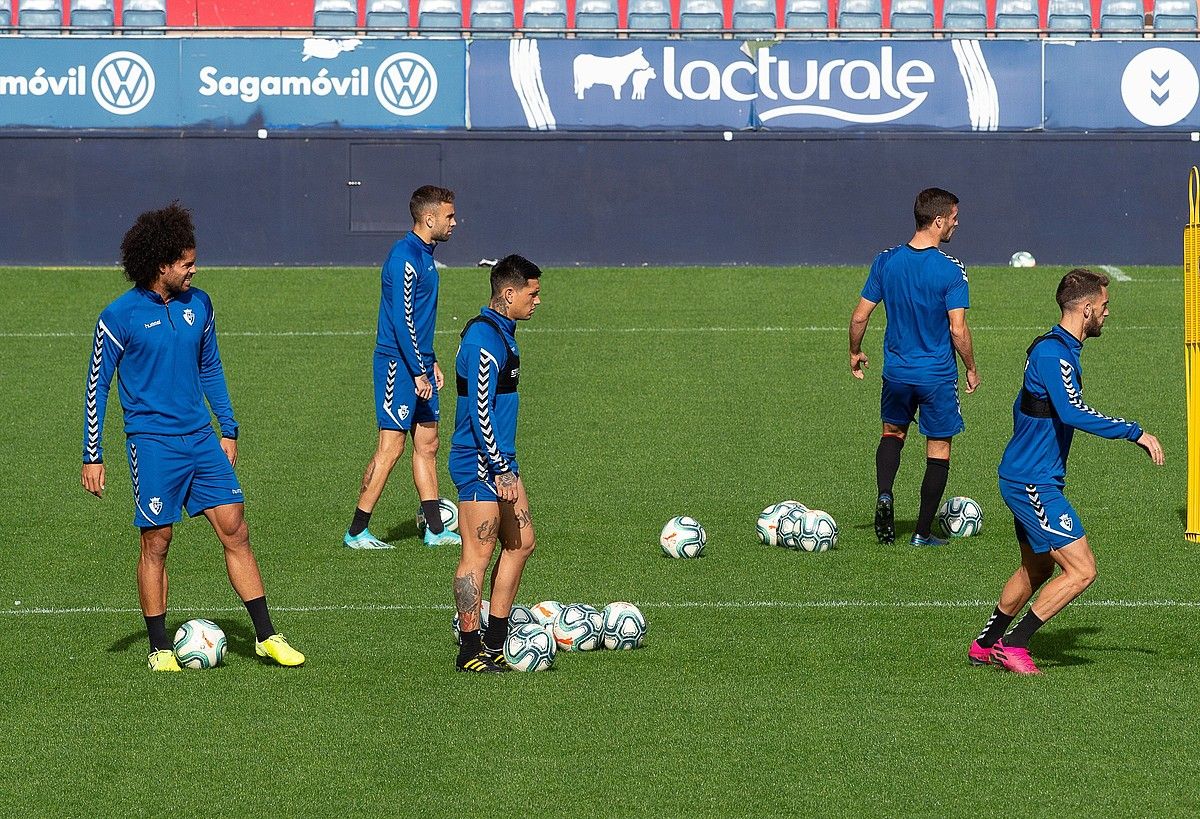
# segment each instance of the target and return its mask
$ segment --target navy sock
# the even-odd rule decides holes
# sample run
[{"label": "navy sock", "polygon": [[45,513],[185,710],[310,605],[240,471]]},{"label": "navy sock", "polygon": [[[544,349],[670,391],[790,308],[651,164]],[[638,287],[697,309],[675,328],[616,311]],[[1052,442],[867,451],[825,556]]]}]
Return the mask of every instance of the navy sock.
[{"label": "navy sock", "polygon": [[937,509],[940,503],[948,481],[949,459],[927,458],[926,468],[920,491],[920,507],[915,530],[916,534],[925,537],[930,537],[932,524]]},{"label": "navy sock", "polygon": [[444,527],[443,523],[438,499],[431,500],[422,500],[420,505],[424,516],[428,530],[434,534],[440,534],[444,531]]},{"label": "navy sock", "polygon": [[255,629],[257,641],[262,642],[275,633],[267,607],[265,596],[243,602],[252,620]]},{"label": "navy sock", "polygon": [[352,522],[349,528],[349,534],[354,537],[362,533],[368,526],[370,518],[372,513],[364,511],[360,508],[356,508]]},{"label": "navy sock", "polygon": [[166,614],[165,613],[153,616],[144,616],[150,645],[151,651],[168,650],[172,649],[172,644],[168,637],[166,632],[165,621]]},{"label": "navy sock", "polygon": [[996,607],[977,639],[978,644],[985,648],[991,648],[1003,635],[1015,616],[1006,614]]},{"label": "navy sock", "polygon": [[1003,637],[1003,641],[1006,646],[1028,648],[1029,641],[1032,636],[1044,623],[1030,608],[1014,630]]},{"label": "navy sock", "polygon": [[883,435],[880,440],[876,454],[877,485],[879,495],[892,495],[894,482],[900,464],[901,452],[904,442],[903,438],[893,435]]}]

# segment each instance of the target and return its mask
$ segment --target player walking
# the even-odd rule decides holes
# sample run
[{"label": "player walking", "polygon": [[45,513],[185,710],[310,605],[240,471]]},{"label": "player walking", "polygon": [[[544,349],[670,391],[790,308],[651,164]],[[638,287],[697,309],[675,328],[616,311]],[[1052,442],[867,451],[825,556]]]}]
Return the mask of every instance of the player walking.
[{"label": "player walking", "polygon": [[893,487],[909,426],[919,411],[919,432],[926,437],[926,467],[920,491],[920,503],[916,527],[910,543],[915,546],[945,545],[947,541],[931,535],[932,522],[947,483],[952,438],[964,429],[957,391],[956,350],[964,363],[967,394],[979,387],[971,334],[965,318],[969,303],[967,272],[961,262],[938,249],[941,242],[949,242],[958,225],[958,198],[945,190],[932,188],[919,192],[914,205],[916,232],[909,243],[885,251],[876,256],[849,325],[850,369],[855,378],[862,379],[869,360],[860,348],[873,310],[882,301],[887,314],[881,401],[882,435],[876,451],[877,491],[874,529],[879,543],[893,543],[895,537]]},{"label": "player walking", "polygon": [[[194,229],[190,212],[175,203],[163,209],[140,214],[120,245],[125,275],[135,286],[106,307],[97,323],[86,383],[82,483],[86,490],[101,498],[105,485],[102,434],[111,380],[117,370],[135,505],[134,524],[140,528],[141,550],[137,568],[139,597],[151,647],[148,664],[151,671],[180,671],[165,626],[167,591],[166,556],[182,506],[192,517],[204,513],[222,543],[229,578],[252,619],[256,635],[255,652],[285,666],[299,666],[306,659],[272,626],[259,569],[249,541],[241,487],[235,475],[238,431],[217,346],[213,305],[208,294],[191,286],[196,260]],[[205,398],[219,422],[221,437],[217,440]]]},{"label": "player walking", "polygon": [[414,224],[412,230],[394,245],[381,270],[381,293],[373,371],[376,415],[379,431],[377,449],[365,469],[354,517],[342,541],[346,547],[357,549],[389,549],[394,547],[372,535],[367,526],[390,474],[405,449],[405,434],[411,431],[413,439],[412,471],[427,527],[423,542],[428,546],[460,543],[459,535],[444,529],[440,511],[436,458],[438,450],[439,411],[438,392],[444,380],[433,349],[440,278],[432,256],[436,243],[448,241],[456,224],[453,190],[425,185],[413,192],[409,205]]},{"label": "player walking", "polygon": [[[1075,428],[1110,439],[1129,439],[1143,448],[1157,466],[1165,461],[1160,443],[1136,423],[1103,415],[1084,403],[1080,354],[1085,339],[1100,336],[1108,311],[1107,276],[1084,269],[1074,269],[1060,280],[1055,297],[1063,315],[1059,324],[1035,340],[1028,348],[1023,385],[1013,407],[1014,431],[998,469],[1001,496],[1013,514],[1022,563],[1005,585],[996,608],[967,654],[972,664],[994,663],[1019,674],[1040,674],[1027,649],[1033,633],[1091,585],[1096,576],[1096,563],[1078,515],[1064,495],[1066,464]],[[1040,587],[1041,593],[1015,628],[1006,635],[1004,631]],[[1055,565],[1062,571],[1050,581]]]},{"label": "player walking", "polygon": [[[526,490],[519,472],[515,448],[520,360],[515,338],[516,322],[529,319],[540,302],[540,268],[523,257],[512,254],[500,260],[491,270],[491,302],[465,326],[456,359],[457,402],[456,422],[449,461],[450,473],[458,491],[463,546],[454,582],[454,596],[460,622],[461,646],[457,662],[457,670],[488,673],[509,670],[503,655],[510,609],[515,599],[525,564],[535,548],[535,539]],[[490,613],[485,635],[479,634],[483,581],[498,540],[501,550],[491,572]]]}]

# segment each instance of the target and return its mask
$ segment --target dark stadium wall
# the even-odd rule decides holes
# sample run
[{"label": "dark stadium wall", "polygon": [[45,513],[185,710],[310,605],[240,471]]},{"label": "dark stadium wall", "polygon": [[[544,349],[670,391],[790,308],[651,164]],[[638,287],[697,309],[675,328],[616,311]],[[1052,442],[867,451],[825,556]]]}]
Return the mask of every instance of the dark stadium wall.
[{"label": "dark stadium wall", "polygon": [[0,200],[0,264],[114,264],[121,235],[138,212],[178,198],[195,210],[204,264],[259,265],[376,265],[408,226],[407,199],[413,187],[430,182],[456,189],[460,228],[437,256],[455,267],[516,251],[546,265],[564,265],[866,264],[879,250],[910,238],[912,197],[924,186],[943,186],[961,196],[961,226],[948,250],[970,264],[1001,263],[1017,250],[1031,251],[1041,264],[1179,264],[1188,169],[1200,160],[1200,146],[1183,136],[991,135],[807,136],[760,134],[634,135],[381,135],[252,137],[0,136],[5,194]]}]

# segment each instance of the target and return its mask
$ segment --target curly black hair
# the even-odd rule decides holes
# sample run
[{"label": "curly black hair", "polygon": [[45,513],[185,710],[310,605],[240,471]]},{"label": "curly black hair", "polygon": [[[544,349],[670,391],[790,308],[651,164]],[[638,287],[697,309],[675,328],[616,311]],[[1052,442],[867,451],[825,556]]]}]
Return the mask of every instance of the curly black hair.
[{"label": "curly black hair", "polygon": [[122,263],[126,278],[138,286],[149,288],[160,274],[161,265],[170,265],[182,258],[185,252],[195,248],[195,234],[191,211],[181,206],[178,201],[174,201],[163,209],[143,212],[125,235],[121,243]]}]

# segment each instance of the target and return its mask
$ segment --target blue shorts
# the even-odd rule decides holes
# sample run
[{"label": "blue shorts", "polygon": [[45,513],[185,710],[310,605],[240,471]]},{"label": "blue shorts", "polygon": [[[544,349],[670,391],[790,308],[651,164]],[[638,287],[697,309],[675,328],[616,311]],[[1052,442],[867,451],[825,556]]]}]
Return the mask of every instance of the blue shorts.
[{"label": "blue shorts", "polygon": [[[450,476],[458,491],[458,501],[498,502],[499,498],[495,491],[494,477],[490,472],[486,456],[476,450],[461,448],[452,448],[448,460],[448,464]],[[513,472],[519,475],[519,467],[514,457],[508,457]]]},{"label": "blue shorts", "polygon": [[195,516],[210,508],[226,504],[243,502],[243,491],[213,429],[207,428],[195,433],[179,436],[137,434],[129,436],[126,441],[135,504],[134,525],[144,529],[175,523],[181,519],[180,507],[186,507],[189,516]]},{"label": "blue shorts", "polygon": [[949,438],[963,431],[965,427],[958,398],[956,381],[948,381],[935,384],[912,385],[891,381],[885,378],[882,382],[881,407],[881,418],[886,423],[901,426],[910,424],[919,411],[919,432],[927,438]]},{"label": "blue shorts", "polygon": [[1028,544],[1035,553],[1044,554],[1064,547],[1086,535],[1078,515],[1058,486],[1045,484],[1039,485],[1018,483],[1001,478],[999,482],[1000,492],[1005,503],[1013,513],[1017,539]]},{"label": "blue shorts", "polygon": [[[379,429],[408,431],[414,423],[438,422],[440,415],[436,385],[430,399],[417,398],[415,383],[404,364],[399,358],[375,351],[374,355],[373,372],[375,407]],[[434,382],[431,372],[429,381]]]}]

